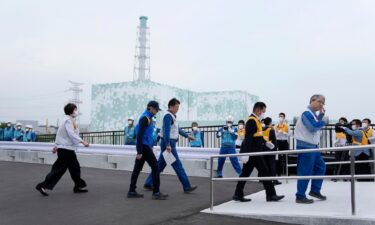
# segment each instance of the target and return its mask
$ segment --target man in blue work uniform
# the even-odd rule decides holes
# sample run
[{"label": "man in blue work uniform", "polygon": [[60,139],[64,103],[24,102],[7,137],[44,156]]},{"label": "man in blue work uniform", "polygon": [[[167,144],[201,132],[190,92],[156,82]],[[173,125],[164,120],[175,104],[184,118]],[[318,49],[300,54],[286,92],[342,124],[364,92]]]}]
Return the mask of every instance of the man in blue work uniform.
[{"label": "man in blue work uniform", "polygon": [[13,123],[9,122],[8,121],[7,126],[8,127],[4,128],[3,133],[4,137],[4,141],[12,141],[13,139],[15,130],[13,126],[12,128],[12,124]]},{"label": "man in blue work uniform", "polygon": [[129,190],[127,196],[129,198],[142,198],[144,194],[139,194],[136,190],[136,185],[138,177],[140,173],[143,168],[144,163],[147,162],[152,170],[151,175],[154,181],[152,191],[153,189],[152,199],[159,200],[163,200],[167,199],[168,195],[161,193],[159,189],[160,183],[160,174],[158,168],[157,160],[152,150],[153,146],[153,138],[154,124],[151,119],[160,111],[159,103],[155,101],[150,101],[147,106],[147,110],[142,114],[136,127],[137,141],[136,149],[137,153],[134,168],[131,177],[131,182]]},{"label": "man in blue work uniform", "polygon": [[[190,183],[186,173],[179,158],[176,148],[176,143],[178,140],[178,136],[181,135],[190,140],[194,140],[194,138],[189,136],[183,131],[179,128],[178,123],[176,119],[176,113],[178,112],[180,103],[175,97],[169,101],[168,106],[168,110],[165,115],[163,119],[163,124],[161,132],[161,143],[160,145],[161,149],[161,153],[158,160],[158,167],[160,172],[162,172],[166,166],[166,163],[163,156],[163,153],[165,150],[173,154],[176,160],[171,166],[172,166],[176,173],[179,179],[182,184],[184,192],[189,193],[195,190],[198,186],[192,186]],[[153,177],[150,175],[146,180],[144,185],[144,189],[151,190],[155,184],[153,181]]]},{"label": "man in blue work uniform", "polygon": [[128,120],[128,124],[125,128],[124,130],[125,140],[125,145],[136,145],[135,129],[134,124],[134,118],[132,117],[131,116]]},{"label": "man in blue work uniform", "polygon": [[24,134],[24,130],[22,130],[22,125],[21,123],[17,123],[16,126],[16,130],[14,132],[13,141],[22,141],[23,139]]},{"label": "man in blue work uniform", "polygon": [[23,140],[21,141],[26,142],[35,142],[36,140],[36,135],[34,131],[33,132],[33,127],[30,125],[26,125],[25,130],[25,132],[23,136]]},{"label": "man in blue work uniform", "polygon": [[[236,144],[235,144],[237,137],[237,129],[233,127],[234,119],[232,116],[228,116],[227,120],[226,121],[226,126],[223,127],[218,130],[216,134],[217,138],[221,138],[221,143],[220,154],[235,154],[236,152],[236,148],[235,150]],[[233,167],[238,175],[242,174],[241,173],[241,167],[239,162],[238,157],[230,157],[230,160]],[[218,159],[217,178],[222,178],[222,172],[223,168],[226,158],[222,157]]]},{"label": "man in blue work uniform", "polygon": [[[295,137],[297,141],[297,145],[296,147],[297,151],[301,149],[315,149],[319,148],[321,134],[321,130],[326,124],[323,120],[325,113],[324,104],[325,106],[325,96],[316,94],[310,98],[310,104],[307,109],[299,118],[296,124],[295,131]],[[310,176],[314,175],[320,176],[325,175],[326,166],[320,152],[312,152],[306,153],[298,154],[297,165],[297,176]],[[313,203],[314,199],[308,199],[305,194],[309,183],[308,179],[304,180],[298,180],[297,184],[296,203],[309,204]],[[321,200],[326,200],[326,197],[320,193],[323,181],[322,179],[313,179],[311,183],[311,189],[308,195]]]}]

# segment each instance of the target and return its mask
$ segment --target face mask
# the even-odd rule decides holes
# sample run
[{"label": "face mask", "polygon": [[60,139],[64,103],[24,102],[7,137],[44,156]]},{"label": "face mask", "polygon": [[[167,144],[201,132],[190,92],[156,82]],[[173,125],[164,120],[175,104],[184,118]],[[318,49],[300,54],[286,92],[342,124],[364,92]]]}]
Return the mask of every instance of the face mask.
[{"label": "face mask", "polygon": [[128,124],[131,125],[133,124],[133,121],[128,121]]},{"label": "face mask", "polygon": [[74,118],[76,118],[78,116],[78,112],[76,111],[74,111],[73,114],[70,115]]},{"label": "face mask", "polygon": [[353,125],[351,126],[352,130],[356,130],[357,128],[357,126],[355,125]]},{"label": "face mask", "polygon": [[262,128],[265,128],[266,127],[265,124],[262,123]]},{"label": "face mask", "polygon": [[193,132],[194,131],[198,131],[198,127],[192,127]]},{"label": "face mask", "polygon": [[284,118],[283,117],[279,117],[279,122],[282,123],[284,122]]},{"label": "face mask", "polygon": [[27,132],[31,131],[27,128],[26,131]]},{"label": "face mask", "polygon": [[11,124],[7,124],[8,127],[11,127]]},{"label": "face mask", "polygon": [[362,123],[362,128],[368,128],[368,123]]},{"label": "face mask", "polygon": [[244,127],[245,126],[241,124],[239,125],[238,126],[239,129],[243,129]]},{"label": "face mask", "polygon": [[21,130],[21,127],[17,127],[17,130]]},{"label": "face mask", "polygon": [[228,128],[229,127],[232,127],[232,123],[227,123]]},{"label": "face mask", "polygon": [[344,121],[340,121],[341,126],[342,125],[345,125],[345,122]]},{"label": "face mask", "polygon": [[259,116],[259,120],[262,120],[264,117],[264,113],[263,113]]}]

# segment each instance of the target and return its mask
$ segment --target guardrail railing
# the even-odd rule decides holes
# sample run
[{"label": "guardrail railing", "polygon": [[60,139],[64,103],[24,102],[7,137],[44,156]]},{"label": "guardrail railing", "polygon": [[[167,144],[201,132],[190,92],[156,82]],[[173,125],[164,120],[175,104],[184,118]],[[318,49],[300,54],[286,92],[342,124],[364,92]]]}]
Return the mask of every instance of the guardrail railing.
[{"label": "guardrail railing", "polygon": [[[214,155],[210,157],[210,209],[212,212],[214,205],[214,181],[240,181],[263,180],[273,180],[277,179],[282,180],[287,180],[292,179],[296,180],[303,179],[351,179],[351,203],[352,215],[355,215],[356,211],[355,192],[355,180],[359,179],[368,178],[375,178],[375,174],[363,175],[355,175],[355,164],[361,161],[355,161],[354,152],[360,150],[366,149],[375,148],[375,145],[367,145],[365,146],[349,146],[328,148],[312,149],[295,150],[279,151],[257,152],[249,153],[227,154],[219,155]],[[214,178],[213,173],[213,162],[215,158],[219,158],[239,156],[260,156],[271,155],[286,154],[286,155],[291,153],[296,154],[308,153],[313,152],[324,152],[326,151],[350,151],[350,175],[336,175],[314,176],[292,176],[270,177],[253,177],[219,178]],[[374,162],[375,160],[368,160]],[[252,160],[251,158],[248,160]]]}]

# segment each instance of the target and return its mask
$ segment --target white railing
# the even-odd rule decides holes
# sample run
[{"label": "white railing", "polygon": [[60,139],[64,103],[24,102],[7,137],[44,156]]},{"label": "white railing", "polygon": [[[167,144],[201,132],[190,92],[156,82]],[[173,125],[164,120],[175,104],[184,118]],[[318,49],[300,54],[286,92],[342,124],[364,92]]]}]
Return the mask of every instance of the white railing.
[{"label": "white railing", "polygon": [[[351,179],[351,201],[352,215],[355,215],[356,211],[355,204],[355,180],[365,178],[375,178],[375,175],[355,175],[355,162],[354,152],[359,150],[375,148],[375,145],[368,145],[364,146],[350,146],[329,148],[313,149],[294,150],[280,151],[256,152],[252,153],[246,153],[218,155],[212,155],[210,159],[210,210],[213,211],[214,199],[214,181],[240,181],[263,180],[273,180],[277,179],[282,180],[295,179],[293,180],[306,179]],[[285,154],[291,154],[289,153],[297,154],[315,152],[324,152],[327,151],[350,151],[350,175],[314,176],[294,176],[272,177],[253,177],[219,178],[213,178],[213,160],[216,158],[230,157],[237,156],[257,156]],[[374,162],[374,159],[369,161]],[[252,160],[251,158],[248,160]]]}]

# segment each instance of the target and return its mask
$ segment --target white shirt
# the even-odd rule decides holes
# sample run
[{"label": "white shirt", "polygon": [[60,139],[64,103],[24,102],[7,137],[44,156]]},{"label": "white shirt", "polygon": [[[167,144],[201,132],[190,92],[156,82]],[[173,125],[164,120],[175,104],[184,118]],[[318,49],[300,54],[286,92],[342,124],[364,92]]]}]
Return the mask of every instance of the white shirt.
[{"label": "white shirt", "polygon": [[74,129],[72,118],[71,119],[68,115],[61,124],[59,128],[58,129],[56,136],[55,144],[57,148],[62,148],[64,149],[76,151],[79,144],[82,140],[79,135],[79,131],[78,129]]}]

